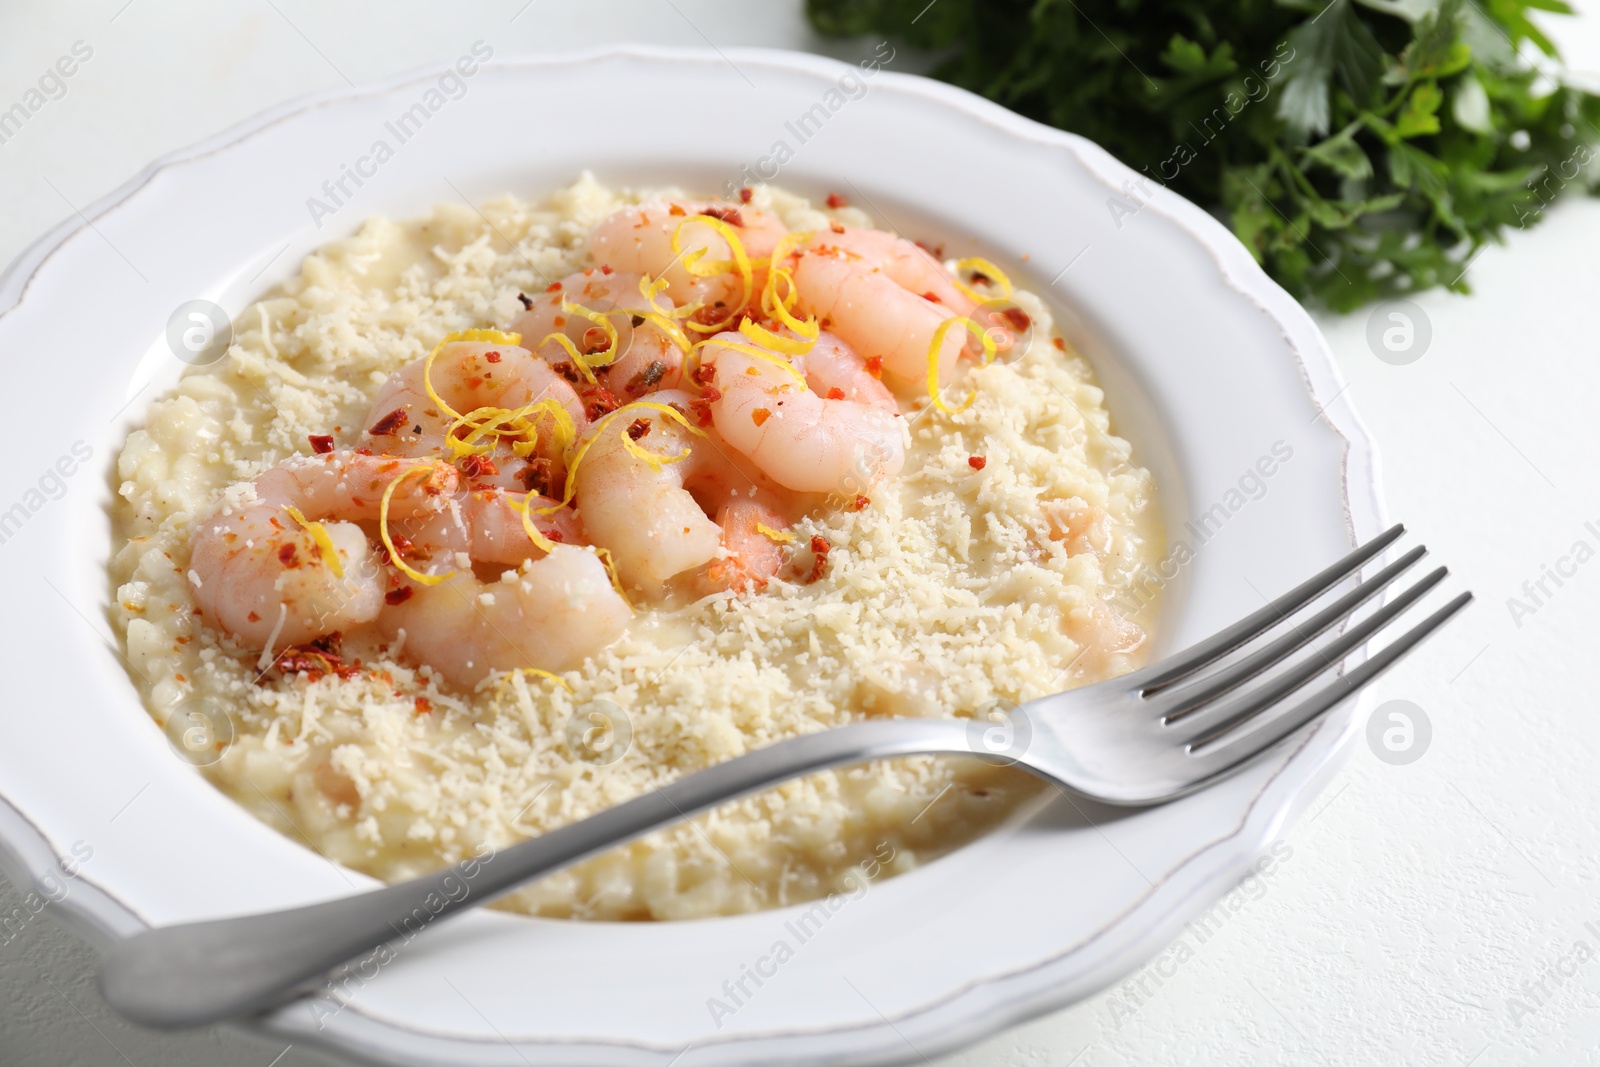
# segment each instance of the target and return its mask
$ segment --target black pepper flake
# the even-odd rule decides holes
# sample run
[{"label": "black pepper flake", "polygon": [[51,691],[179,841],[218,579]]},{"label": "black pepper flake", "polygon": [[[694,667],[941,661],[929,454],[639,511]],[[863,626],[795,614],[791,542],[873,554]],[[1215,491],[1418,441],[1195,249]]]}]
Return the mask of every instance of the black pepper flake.
[{"label": "black pepper flake", "polygon": [[642,370],[631,378],[625,388],[630,394],[635,395],[651,391],[664,377],[666,369],[665,364],[659,361],[653,361]]},{"label": "black pepper flake", "polygon": [[553,466],[549,460],[544,458],[536,458],[529,461],[525,467],[516,472],[514,476],[527,492],[553,498]]}]

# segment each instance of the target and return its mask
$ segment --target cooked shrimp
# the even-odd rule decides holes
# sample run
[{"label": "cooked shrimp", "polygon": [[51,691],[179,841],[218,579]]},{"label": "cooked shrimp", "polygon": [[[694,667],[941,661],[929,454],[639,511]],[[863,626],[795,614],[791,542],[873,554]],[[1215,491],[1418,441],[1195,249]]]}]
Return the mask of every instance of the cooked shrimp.
[{"label": "cooked shrimp", "polygon": [[[814,315],[864,357],[881,359],[883,370],[900,384],[920,383],[926,379],[929,354],[937,328],[948,318],[970,315],[977,305],[956,287],[954,279],[938,260],[910,241],[882,231],[848,229],[818,233],[803,247],[793,272],[800,310]],[[950,329],[940,347],[939,377],[946,381],[968,340],[964,330]]]},{"label": "cooked shrimp", "polygon": [[[559,403],[579,431],[586,425],[584,408],[572,386],[541,359],[519,346],[463,341],[444,345],[427,371],[428,381],[446,405],[462,415],[486,406],[516,410],[547,398]],[[370,447],[403,456],[446,455],[446,436],[454,420],[429,396],[424,381],[425,358],[405,365],[384,384],[370,410],[364,438]],[[485,450],[469,467],[474,483],[510,489],[550,489],[564,477],[561,445],[554,417],[541,411],[528,417],[538,431],[538,446],[530,457],[518,457],[510,446],[495,438],[493,450]]]},{"label": "cooked shrimp", "polygon": [[1092,505],[1080,498],[1074,498],[1041,501],[1040,510],[1046,520],[1049,538],[1061,542],[1069,556],[1090,553],[1103,557],[1109,552],[1111,539],[1109,515],[1103,509]]},{"label": "cooked shrimp", "polygon": [[[899,407],[893,394],[868,367],[865,360],[837,336],[827,331],[820,331],[813,345],[803,354],[792,356],[791,361],[804,377],[810,389],[826,399],[844,400],[879,408],[892,414],[899,414]],[[779,335],[795,339],[793,331],[785,329]]]},{"label": "cooked shrimp", "polygon": [[[405,468],[408,461],[388,456],[343,452],[291,458],[254,480],[255,501],[239,511],[218,513],[201,523],[193,538],[190,573],[196,604],[215,624],[254,646],[297,644],[321,635],[373,620],[384,606],[385,580],[359,520],[376,520],[384,490]],[[441,464],[422,477],[409,479],[398,486],[390,501],[390,514],[400,518],[422,517],[444,506],[442,500],[457,489],[458,473]],[[291,507],[312,527],[303,526],[290,512]],[[325,546],[316,535],[320,531],[328,539]]]},{"label": "cooked shrimp", "polygon": [[1121,615],[1114,607],[1099,598],[1091,597],[1088,603],[1071,611],[1065,622],[1065,631],[1082,649],[1071,666],[1075,666],[1080,676],[1101,677],[1113,664],[1113,658],[1127,655],[1137,650],[1145,642],[1146,632],[1137,624]]},{"label": "cooked shrimp", "polygon": [[783,514],[763,500],[735,496],[722,505],[713,518],[722,531],[722,553],[708,563],[699,583],[701,592],[735,591],[747,592],[763,590],[783,564],[786,555],[784,544],[792,537],[786,532],[790,522]]},{"label": "cooked shrimp", "polygon": [[[751,480],[721,453],[714,437],[696,435],[657,409],[641,408],[614,416],[598,426],[575,474],[577,500],[586,535],[611,552],[622,582],[652,590],[670,578],[712,562],[724,546],[724,532],[715,518],[734,499],[773,501],[777,496]],[[691,397],[680,391],[653,393],[651,400],[690,411]],[[651,462],[637,456],[624,442],[624,437],[637,447],[665,459],[687,453],[681,460]]]},{"label": "cooked shrimp", "polygon": [[[727,261],[732,257],[728,243],[712,226],[683,223],[699,214],[716,217],[731,227],[751,260],[767,258],[787,230],[781,221],[747,205],[687,200],[659,200],[620,210],[599,224],[591,235],[590,250],[595,262],[621,271],[645,273],[668,280],[667,292],[679,304],[702,303],[714,321],[720,321],[734,304],[740,303],[742,280],[733,272],[698,279],[683,265],[683,257],[694,249],[705,249],[704,262]],[[671,238],[682,225],[681,254],[673,251]],[[759,292],[765,278],[765,271],[753,272],[754,292]]]},{"label": "cooked shrimp", "polygon": [[[556,341],[544,342],[553,333],[562,333],[584,354],[599,350],[608,343],[604,329],[587,317],[564,310],[563,303],[577,304],[594,312],[605,313],[618,332],[618,353],[612,362],[594,373],[617,398],[632,400],[654,390],[679,387],[685,351],[656,324],[635,313],[655,310],[640,288],[642,274],[593,268],[568,276],[535,298],[525,312],[510,328],[554,367],[571,357]],[[654,298],[659,308],[671,311],[675,306],[670,296],[662,294]]]},{"label": "cooked shrimp", "polygon": [[724,440],[780,485],[796,492],[856,493],[898,473],[904,462],[902,426],[891,408],[847,399],[820,397],[781,365],[786,358],[776,352],[763,359],[741,349],[753,347],[745,336],[735,333],[721,333],[702,349],[701,374],[713,383],[707,395],[713,422]]},{"label": "cooked shrimp", "polygon": [[422,573],[446,573],[461,566],[459,554],[481,563],[514,565],[545,556],[545,552],[529,537],[522,517],[522,507],[531,508],[530,521],[547,542],[585,544],[581,526],[574,512],[564,508],[543,516],[539,511],[558,502],[544,496],[492,489],[469,491],[444,499],[440,510],[396,523],[392,516],[387,528],[403,560]]},{"label": "cooked shrimp", "polygon": [[631,615],[628,606],[612,586],[602,561],[591,550],[558,544],[550,554],[492,582],[481,581],[469,571],[461,571],[435,586],[414,585],[410,597],[384,611],[380,623],[397,638],[403,628],[405,652],[437,671],[452,685],[469,689],[491,673],[528,667],[553,672],[574,668],[622,634]]}]

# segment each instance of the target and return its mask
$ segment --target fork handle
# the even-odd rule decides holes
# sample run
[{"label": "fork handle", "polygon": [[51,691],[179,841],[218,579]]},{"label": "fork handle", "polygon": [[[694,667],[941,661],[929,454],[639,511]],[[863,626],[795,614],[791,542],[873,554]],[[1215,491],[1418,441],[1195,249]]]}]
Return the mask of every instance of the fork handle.
[{"label": "fork handle", "polygon": [[440,919],[486,902],[526,882],[743,795],[830,767],[895,756],[972,753],[966,721],[913,719],[860,723],[783,741],[702,770],[595,815],[518,844],[406,882],[318,904],[269,913],[146,929],[108,949],[98,978],[105,1000],[124,1017],[153,1028],[175,1028],[205,1025],[264,1010],[369,950],[377,950],[358,963],[362,976],[392,961],[416,935]]}]

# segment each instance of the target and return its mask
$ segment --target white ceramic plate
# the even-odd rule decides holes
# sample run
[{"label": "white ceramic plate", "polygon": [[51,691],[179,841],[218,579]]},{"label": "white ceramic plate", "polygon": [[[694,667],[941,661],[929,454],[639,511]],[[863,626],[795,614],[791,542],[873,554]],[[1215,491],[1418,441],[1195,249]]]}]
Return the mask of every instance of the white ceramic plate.
[{"label": "white ceramic plate", "polygon": [[[366,215],[414,216],[433,201],[547,192],[589,167],[603,180],[719,190],[786,144],[792,154],[776,180],[819,196],[835,189],[901,230],[995,260],[1061,307],[1066,330],[1095,361],[1119,430],[1156,474],[1172,536],[1196,552],[1166,589],[1158,652],[1172,651],[1238,617],[1381,529],[1374,455],[1314,324],[1213,218],[1169,193],[1127,187],[1135,174],[1092,145],[935,82],[780,52],[626,48],[552,60],[491,62],[466,80],[462,98],[435,97],[440,70],[300,101],[163,161],[39,242],[0,283],[0,349],[7,357],[7,463],[0,467],[0,577],[13,609],[4,615],[5,741],[0,747],[0,832],[14,875],[67,888],[52,912],[103,938],[162,924],[311,903],[371,885],[258,824],[176,758],[139,703],[109,637],[106,576],[114,454],[145,403],[183,370],[163,340],[170,313],[199,297],[236,312],[321,242],[352,231]],[[787,927],[797,909],[726,919],[649,925],[579,924],[477,912],[421,936],[372,982],[353,984],[347,1005],[296,1003],[255,1025],[373,1062],[458,1065],[577,1063],[896,1062],[930,1056],[1095,991],[1136,967],[1228,888],[1325,780],[1356,726],[1348,705],[1282,756],[1183,802],[1133,814],[1062,802],[908,876],[883,882],[843,906],[803,945]],[[733,1015],[716,1020],[707,1004],[783,939],[797,950]],[[356,165],[374,172],[319,229],[306,201]],[[380,167],[359,163],[402,114],[434,102],[425,124]],[[48,474],[80,441],[93,457],[66,478]],[[1276,448],[1293,454],[1257,486],[1250,473]],[[707,100],[706,121],[642,122],[692,111]],[[57,862],[76,850],[87,858],[64,880]]]}]

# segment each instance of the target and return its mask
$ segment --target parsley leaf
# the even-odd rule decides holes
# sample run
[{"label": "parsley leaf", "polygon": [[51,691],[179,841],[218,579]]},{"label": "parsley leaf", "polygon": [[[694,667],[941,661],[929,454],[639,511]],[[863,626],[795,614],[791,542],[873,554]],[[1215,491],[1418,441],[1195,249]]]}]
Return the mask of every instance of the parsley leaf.
[{"label": "parsley leaf", "polygon": [[1275,279],[1296,296],[1338,309],[1435,286],[1466,292],[1465,268],[1477,250],[1510,228],[1535,224],[1553,199],[1568,192],[1591,191],[1588,163],[1600,150],[1600,97],[1553,81],[1518,55],[1524,43],[1554,57],[1554,47],[1534,20],[1534,12],[1570,13],[1565,0],[1043,0],[835,0],[807,0],[816,29],[831,35],[880,34],[926,50],[937,62],[934,74],[1038,120],[1081,133],[1112,151],[1136,170],[1209,208],[1227,223]]},{"label": "parsley leaf", "polygon": [[1295,28],[1286,38],[1294,54],[1279,100],[1278,111],[1292,137],[1303,138],[1313,133],[1324,136],[1328,131],[1331,112],[1330,97],[1335,84],[1352,100],[1363,105],[1369,102],[1383,72],[1384,52],[1349,0],[1334,0],[1313,19]]}]

